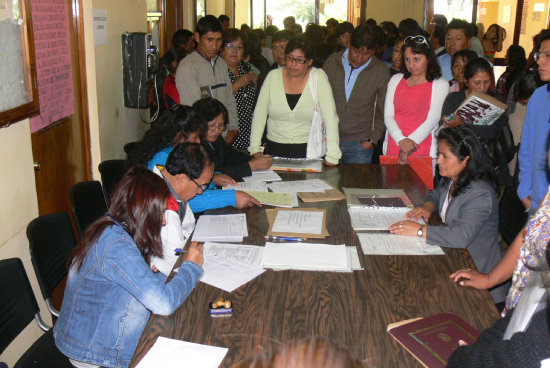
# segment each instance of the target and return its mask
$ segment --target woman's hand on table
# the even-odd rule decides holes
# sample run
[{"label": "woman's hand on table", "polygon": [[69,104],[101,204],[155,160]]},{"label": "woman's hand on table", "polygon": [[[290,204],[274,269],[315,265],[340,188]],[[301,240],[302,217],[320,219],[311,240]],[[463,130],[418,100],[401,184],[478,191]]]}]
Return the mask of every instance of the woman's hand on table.
[{"label": "woman's hand on table", "polygon": [[252,171],[259,170],[265,170],[269,169],[272,165],[273,160],[271,156],[269,155],[265,155],[261,154],[257,156],[252,158],[249,162]]},{"label": "woman's hand on table", "polygon": [[450,277],[453,281],[461,286],[467,286],[472,287],[478,289],[488,289],[494,286],[490,281],[489,274],[483,273],[469,269],[462,269],[457,271],[450,275]]},{"label": "woman's hand on table", "polygon": [[431,216],[433,212],[433,210],[432,205],[426,203],[423,205],[415,208],[406,213],[406,218],[410,220],[416,221],[417,220],[422,219],[426,222],[428,221]]},{"label": "woman's hand on table", "polygon": [[398,142],[400,143],[399,144],[400,148],[404,153],[409,154],[417,150],[418,148],[418,144],[411,139],[409,138],[405,138]]},{"label": "woman's hand on table", "polygon": [[213,183],[221,187],[224,187],[228,185],[236,185],[237,183],[235,180],[227,175],[223,174],[214,174],[212,180]]},{"label": "woman's hand on table", "polygon": [[408,220],[404,220],[406,221],[401,221],[394,224],[390,226],[389,231],[394,234],[400,235],[411,236],[418,236],[418,231],[423,225],[420,224],[416,222]]},{"label": "woman's hand on table", "polygon": [[202,266],[204,261],[203,256],[203,243],[193,242],[191,242],[183,258],[183,261],[190,261]]},{"label": "woman's hand on table", "polygon": [[451,114],[452,118],[453,119],[449,119],[447,116],[443,116],[442,121],[443,119],[443,125],[446,127],[451,128],[465,124],[463,123],[465,122],[461,118],[454,114]]}]

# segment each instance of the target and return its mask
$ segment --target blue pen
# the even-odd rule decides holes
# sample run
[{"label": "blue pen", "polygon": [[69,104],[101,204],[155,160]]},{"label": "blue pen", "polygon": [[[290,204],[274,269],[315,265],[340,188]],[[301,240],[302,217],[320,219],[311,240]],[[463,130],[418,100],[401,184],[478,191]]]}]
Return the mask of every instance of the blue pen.
[{"label": "blue pen", "polygon": [[176,248],[174,249],[175,255],[179,255],[185,251],[181,248]]},{"label": "blue pen", "polygon": [[305,238],[291,237],[272,236],[267,236],[266,234],[265,239],[268,240],[277,240],[296,241],[301,241],[305,240]]}]

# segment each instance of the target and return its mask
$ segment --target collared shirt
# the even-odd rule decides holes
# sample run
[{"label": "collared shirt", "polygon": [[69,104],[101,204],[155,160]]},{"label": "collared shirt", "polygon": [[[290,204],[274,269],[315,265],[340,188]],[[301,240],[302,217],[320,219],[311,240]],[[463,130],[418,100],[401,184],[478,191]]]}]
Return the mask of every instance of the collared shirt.
[{"label": "collared shirt", "polygon": [[354,68],[349,61],[348,54],[349,56],[349,47],[342,55],[342,63],[344,68],[345,74],[345,85],[346,101],[349,100],[352,91],[358,76],[361,72],[363,70],[371,63],[372,57],[364,64],[357,68]]},{"label": "collared shirt", "polygon": [[438,61],[441,68],[442,76],[448,81],[452,80],[453,78],[451,62],[451,55],[447,53],[444,54],[437,57]]}]

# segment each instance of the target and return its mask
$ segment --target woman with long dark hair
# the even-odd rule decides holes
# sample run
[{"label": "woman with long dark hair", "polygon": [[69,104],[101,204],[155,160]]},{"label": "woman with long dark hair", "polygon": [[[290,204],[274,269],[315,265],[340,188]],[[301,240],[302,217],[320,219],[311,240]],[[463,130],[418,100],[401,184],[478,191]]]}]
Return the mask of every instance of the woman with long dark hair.
[{"label": "woman with long dark hair", "polygon": [[166,277],[151,270],[149,263],[152,256],[162,256],[161,228],[165,221],[163,214],[171,193],[163,179],[141,166],[135,166],[130,169],[121,180],[112,196],[108,213],[89,226],[83,236],[82,243],[76,248],[70,266],[63,302],[58,320],[54,327],[55,342],[60,351],[71,359],[75,367],[86,366],[81,363],[106,367],[128,367],[144,327],[151,313],[166,315],[171,314],[183,303],[203,274],[202,265],[203,261],[202,248],[195,243],[191,244],[178,271],[170,282],[166,284]]},{"label": "woman with long dark hair", "polygon": [[[390,227],[390,232],[401,235],[422,237],[430,244],[446,247],[467,249],[479,271],[488,272],[499,262],[502,257],[498,236],[498,204],[491,165],[476,134],[467,127],[456,128],[443,128],[438,135],[438,155],[437,162],[442,179],[434,190],[429,192],[426,203],[406,213],[409,220],[398,222]],[[508,285],[498,285],[490,290],[493,300],[503,308]],[[426,222],[437,209],[443,222],[443,226],[424,225],[416,221],[422,219]]]}]

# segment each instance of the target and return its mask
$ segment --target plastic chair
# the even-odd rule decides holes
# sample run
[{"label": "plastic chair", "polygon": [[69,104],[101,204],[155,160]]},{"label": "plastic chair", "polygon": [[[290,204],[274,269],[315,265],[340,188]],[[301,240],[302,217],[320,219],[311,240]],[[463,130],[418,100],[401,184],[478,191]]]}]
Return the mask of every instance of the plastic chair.
[{"label": "plastic chair", "polygon": [[76,245],[76,240],[68,213],[56,213],[38,217],[29,223],[27,227],[27,237],[29,241],[30,251],[32,263],[44,298],[49,311],[53,316],[59,317],[59,312],[53,306],[50,299],[53,291],[66,276],[68,272],[67,263],[70,253]]},{"label": "plastic chair", "polygon": [[111,195],[116,187],[118,183],[123,176],[126,170],[124,160],[107,160],[100,163],[98,167],[100,172],[103,186],[103,189],[107,205],[110,203],[110,199]]},{"label": "plastic chair", "polygon": [[43,322],[39,313],[39,308],[21,260],[17,258],[0,260],[0,324],[1,328],[0,339],[0,354],[4,351],[7,347],[34,318],[45,332],[23,355],[14,366],[14,368],[33,367],[47,367],[72,368],[69,359],[60,352],[55,345],[52,329]]},{"label": "plastic chair", "polygon": [[93,222],[107,212],[107,206],[105,201],[104,194],[100,181],[89,181],[78,183],[72,186],[69,193],[76,224],[79,233],[82,236],[86,228]]}]

